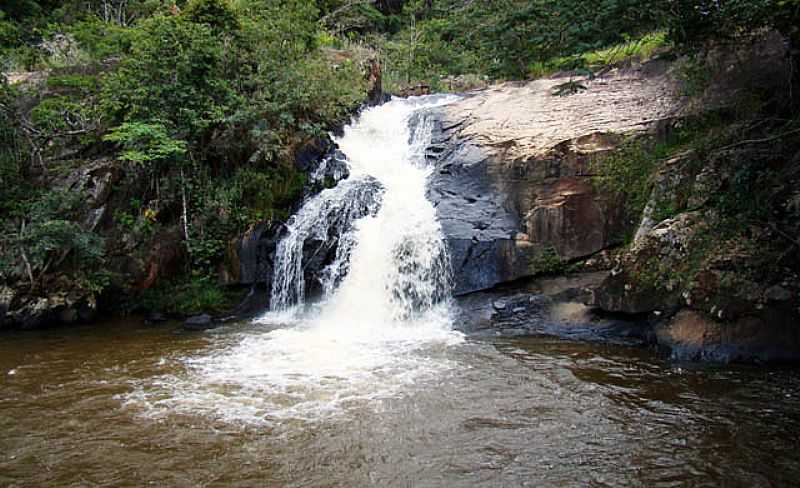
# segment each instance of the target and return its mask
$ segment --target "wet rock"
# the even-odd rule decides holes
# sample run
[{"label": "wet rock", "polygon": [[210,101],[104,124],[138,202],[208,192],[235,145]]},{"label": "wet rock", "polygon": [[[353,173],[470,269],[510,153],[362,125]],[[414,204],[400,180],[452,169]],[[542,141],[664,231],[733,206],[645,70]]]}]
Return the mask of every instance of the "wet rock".
[{"label": "wet rock", "polygon": [[77,322],[79,318],[78,312],[75,308],[71,307],[67,307],[62,309],[57,312],[57,318],[60,323],[65,324],[73,324]]},{"label": "wet rock", "polygon": [[144,322],[149,325],[166,322],[169,319],[163,313],[159,312],[153,312],[151,311],[146,314],[144,318]]},{"label": "wet rock", "polygon": [[793,296],[791,292],[782,286],[778,285],[774,285],[765,291],[765,298],[768,300],[778,302],[782,302],[790,300]]},{"label": "wet rock", "polygon": [[[325,211],[329,212],[329,217],[320,222],[313,222],[314,226],[326,224],[327,228],[317,228],[306,236],[302,243],[303,263],[303,277],[307,296],[313,296],[321,292],[325,268],[335,259],[340,243],[339,238],[349,230],[355,221],[378,210],[383,188],[377,180],[370,178],[357,181],[345,181],[341,200],[325,202]],[[275,257],[279,242],[285,236],[286,224],[272,222],[259,224],[235,242],[231,247],[228,260],[230,264],[226,270],[227,279],[226,284],[259,285],[266,287],[263,294],[268,298],[272,292],[271,287],[273,278]]]},{"label": "wet rock", "polygon": [[196,316],[190,317],[186,319],[183,325],[184,329],[191,330],[204,330],[211,329],[216,327],[216,325],[213,321],[210,315],[206,314],[202,314]]},{"label": "wet rock", "polygon": [[479,335],[543,335],[573,340],[626,345],[650,345],[656,341],[650,324],[642,317],[613,317],[599,314],[576,299],[585,295],[588,287],[595,286],[603,279],[604,274],[595,272],[566,276],[528,280],[490,290],[468,294],[456,298],[456,327],[463,332]]},{"label": "wet rock", "polygon": [[6,317],[11,307],[11,304],[15,296],[15,291],[11,287],[5,286],[0,286],[0,328],[2,328],[6,322]]},{"label": "wet rock", "polygon": [[732,322],[720,322],[702,313],[691,310],[681,310],[672,319],[656,328],[656,334],[660,345],[669,349],[673,358],[681,360],[707,360],[727,362],[780,361],[795,361],[800,359],[800,333],[797,329],[796,324],[773,315],[767,319],[760,317],[744,317]]},{"label": "wet rock", "polygon": [[325,155],[329,153],[334,147],[333,142],[328,136],[312,137],[298,146],[294,152],[295,166],[300,170],[306,172],[313,172]]},{"label": "wet rock", "polygon": [[457,295],[490,288],[498,284],[533,275],[558,263],[590,256],[616,243],[624,228],[622,209],[613,197],[600,193],[590,182],[591,162],[616,148],[626,134],[661,131],[677,112],[681,105],[672,95],[672,81],[659,70],[628,70],[612,72],[594,81],[587,81],[590,90],[568,97],[552,96],[552,88],[564,79],[538,80],[524,84],[503,84],[470,94],[460,101],[444,107],[427,157],[437,165],[429,183],[429,197],[436,207],[450,253]]},{"label": "wet rock", "polygon": [[270,296],[267,291],[268,287],[264,284],[256,284],[251,286],[249,291],[239,305],[232,311],[231,315],[237,317],[248,317],[256,315],[263,312],[268,309]]}]

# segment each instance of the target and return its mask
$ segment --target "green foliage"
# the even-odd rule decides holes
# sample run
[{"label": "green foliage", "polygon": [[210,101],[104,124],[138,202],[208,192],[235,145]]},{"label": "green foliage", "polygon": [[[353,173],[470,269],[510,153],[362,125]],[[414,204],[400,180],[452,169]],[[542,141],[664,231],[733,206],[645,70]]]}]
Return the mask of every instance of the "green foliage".
[{"label": "green foliage", "polygon": [[612,154],[593,163],[593,172],[598,175],[593,178],[593,182],[603,191],[622,198],[630,215],[639,216],[647,203],[652,189],[652,176],[655,169],[668,152],[667,147],[662,144],[654,145],[651,141],[641,140],[632,140]]},{"label": "green foliage", "polygon": [[123,147],[118,159],[141,165],[158,164],[163,162],[178,161],[187,153],[186,142],[170,138],[165,127],[157,123],[129,122],[111,130],[102,140],[118,143]]},{"label": "green foliage", "polygon": [[9,218],[19,212],[19,203],[27,194],[27,185],[24,179],[23,169],[26,162],[26,145],[19,126],[19,119],[13,106],[15,94],[11,88],[0,79],[0,213],[5,217]]},{"label": "green foliage", "polygon": [[562,273],[567,270],[569,266],[568,263],[564,262],[554,247],[549,247],[538,252],[531,260],[529,265],[537,275],[542,274],[555,274]]},{"label": "green foliage", "polygon": [[193,272],[199,275],[211,275],[216,271],[215,265],[224,257],[227,243],[231,236],[241,232],[254,222],[277,219],[284,220],[289,217],[289,208],[301,197],[306,175],[291,167],[266,170],[241,168],[232,177],[222,181],[205,177],[202,171],[195,172],[187,185],[190,219],[188,248]]},{"label": "green foliage", "polygon": [[117,209],[114,213],[114,219],[123,231],[132,235],[139,240],[146,240],[150,238],[155,234],[157,227],[157,220],[158,212],[150,207],[145,207],[138,198],[133,198],[130,202],[130,211],[121,209]]},{"label": "green foliage", "polygon": [[797,26],[800,21],[800,2],[796,0],[728,0],[724,1],[708,0],[675,0],[670,6],[670,15],[666,18],[670,36],[683,47],[690,49],[695,48],[709,39],[720,40],[729,40],[748,35],[761,28],[774,28],[797,40],[799,35]]},{"label": "green foliage", "polygon": [[104,254],[104,240],[93,232],[84,229],[78,220],[85,196],[79,192],[51,190],[42,194],[28,204],[25,215],[18,221],[5,222],[2,243],[4,260],[3,264],[4,274],[10,275],[14,273],[13,267],[19,266],[20,274],[27,273],[33,287],[36,278],[47,272],[53,265],[57,265],[70,255],[75,265],[92,266],[102,261]]},{"label": "green foliage", "polygon": [[143,309],[185,316],[195,315],[202,313],[218,313],[232,308],[241,298],[237,292],[227,290],[214,282],[210,277],[193,277],[187,280],[164,284],[147,290],[136,300]]},{"label": "green foliage", "polygon": [[31,112],[31,120],[38,129],[49,134],[58,134],[68,131],[85,129],[95,117],[93,107],[85,105],[80,101],[68,96],[54,96],[43,99]]},{"label": "green foliage", "polygon": [[75,74],[66,74],[64,75],[53,75],[47,78],[46,83],[49,88],[65,88],[78,91],[84,94],[89,94],[95,92],[99,87],[99,83],[97,77],[89,75]]},{"label": "green foliage", "polygon": [[[404,29],[384,42],[383,47],[390,73],[397,72],[400,79],[432,81],[445,74],[454,75],[469,73],[488,74],[497,78],[519,78],[554,62],[562,66],[577,59],[582,64],[617,58],[627,51],[630,55],[645,54],[663,41],[663,36],[645,34],[658,30],[663,10],[659,2],[645,2],[641,0],[603,0],[596,2],[581,2],[573,0],[541,1],[503,0],[492,2],[463,2],[456,0],[441,0],[430,2],[409,2],[403,12]],[[603,48],[629,41],[631,45],[604,52]],[[594,58],[585,60],[580,57],[587,52],[596,52]]]},{"label": "green foliage", "polygon": [[[593,174],[592,182],[601,191],[619,199],[625,210],[625,213],[633,225],[639,219],[652,194],[655,173],[669,157],[686,148],[697,144],[697,132],[707,130],[714,122],[707,120],[701,120],[675,129],[666,139],[659,141],[647,138],[633,138],[625,142],[608,156],[602,156],[592,162],[590,166]],[[667,202],[658,202],[653,218],[659,219],[672,216],[677,211]],[[626,235],[626,241],[633,235]]]},{"label": "green foliage", "polygon": [[239,23],[238,19],[227,1],[223,0],[190,0],[181,14],[189,21],[206,25],[212,29],[215,33],[231,33],[239,29]]},{"label": "green foliage", "polygon": [[231,180],[228,185],[235,193],[243,206],[247,206],[251,214],[248,220],[254,221],[270,219],[288,219],[288,207],[301,196],[306,179],[304,174],[292,168],[261,171],[243,168],[238,171]]},{"label": "green foliage", "polygon": [[86,52],[90,55],[92,59],[101,61],[113,56],[119,56],[129,51],[135,31],[132,27],[123,26],[112,22],[105,22],[95,16],[89,16],[77,22],[63,26],[65,32],[73,37]]},{"label": "green foliage", "polygon": [[710,84],[710,73],[707,67],[695,57],[686,57],[677,64],[676,71],[677,78],[681,81],[681,94],[688,97],[697,97],[703,94]]},{"label": "green foliage", "polygon": [[211,128],[224,121],[241,101],[224,75],[224,63],[227,47],[219,42],[210,28],[206,25],[183,21],[173,16],[158,16],[146,20],[133,39],[130,55],[123,60],[118,69],[105,78],[101,104],[114,119],[124,122],[140,120],[160,120],[167,126],[173,137],[193,143],[199,142]]}]

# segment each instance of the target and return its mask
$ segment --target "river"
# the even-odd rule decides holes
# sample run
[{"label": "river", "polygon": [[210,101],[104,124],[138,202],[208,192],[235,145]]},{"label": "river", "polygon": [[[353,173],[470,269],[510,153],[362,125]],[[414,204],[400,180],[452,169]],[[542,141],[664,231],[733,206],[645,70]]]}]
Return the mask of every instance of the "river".
[{"label": "river", "polygon": [[[405,352],[401,362],[419,366],[416,376],[385,383],[381,392],[368,388],[337,403],[323,390],[316,391],[315,405],[292,414],[259,401],[274,394],[254,386],[259,377],[205,369],[234,354],[244,341],[259,341],[270,334],[269,328],[241,322],[207,333],[184,333],[176,326],[145,326],[134,319],[83,327],[0,335],[0,486],[237,486],[314,487],[621,486],[695,486],[759,487],[794,486],[800,477],[800,454],[795,450],[800,424],[800,377],[794,369],[673,364],[641,349],[582,344],[546,338],[465,339],[455,345],[436,344]],[[290,389],[283,400],[284,410],[305,393]],[[391,365],[382,365],[385,376],[391,377]]]}]

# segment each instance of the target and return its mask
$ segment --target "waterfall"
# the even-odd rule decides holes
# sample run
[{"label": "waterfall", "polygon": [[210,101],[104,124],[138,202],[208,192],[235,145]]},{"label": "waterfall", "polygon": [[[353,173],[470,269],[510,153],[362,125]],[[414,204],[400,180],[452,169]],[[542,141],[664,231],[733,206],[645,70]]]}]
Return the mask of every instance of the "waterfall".
[{"label": "waterfall", "polygon": [[278,311],[305,304],[307,266],[325,266],[316,277],[323,295],[322,315],[347,321],[379,323],[402,321],[430,309],[449,295],[450,285],[449,266],[441,229],[432,204],[426,198],[427,179],[432,169],[425,157],[425,149],[430,143],[433,125],[429,109],[454,101],[455,96],[433,96],[393,100],[383,105],[367,109],[336,141],[347,162],[350,176],[334,188],[327,189],[309,199],[287,224],[288,232],[278,246],[275,258],[271,300],[272,309]]},{"label": "waterfall", "polygon": [[[381,400],[405,394],[419,384],[436,384],[439,378],[456,367],[447,352],[463,341],[463,335],[453,330],[449,302],[450,284],[448,258],[434,207],[426,198],[426,183],[432,170],[424,155],[432,134],[431,108],[450,102],[457,97],[418,97],[395,100],[367,110],[336,140],[347,161],[349,177],[309,199],[287,224],[289,230],[277,247],[272,295],[273,309],[237,333],[233,331],[219,336],[221,346],[195,357],[184,358],[185,374],[157,377],[154,387],[133,393],[131,401],[145,403],[153,414],[165,411],[207,415],[236,422],[273,423],[299,419],[313,421],[358,408],[380,408]],[[318,280],[321,301],[305,305],[306,279]],[[314,275],[306,276],[310,266],[320,267]]]}]

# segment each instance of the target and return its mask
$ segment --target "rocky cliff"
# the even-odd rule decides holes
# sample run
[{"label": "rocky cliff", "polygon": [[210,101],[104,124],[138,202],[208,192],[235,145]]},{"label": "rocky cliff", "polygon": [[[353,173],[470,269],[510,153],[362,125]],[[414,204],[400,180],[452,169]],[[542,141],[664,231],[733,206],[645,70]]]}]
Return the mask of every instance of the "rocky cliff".
[{"label": "rocky cliff", "polygon": [[[654,62],[637,68],[616,69],[592,80],[582,80],[579,85],[569,77],[557,77],[518,84],[509,83],[466,95],[460,102],[448,106],[443,116],[439,138],[430,151],[437,161],[437,169],[430,186],[430,198],[435,202],[452,254],[457,294],[469,293],[544,271],[555,264],[587,257],[620,242],[626,224],[624,211],[614,197],[597,189],[592,183],[592,161],[614,150],[624,138],[633,134],[665,131],[682,106],[664,62]],[[575,82],[578,92],[561,97],[556,91]]]},{"label": "rocky cliff", "polygon": [[[439,135],[428,154],[437,166],[429,191],[439,213],[451,253],[456,292],[463,309],[460,326],[469,330],[492,328],[586,339],[658,345],[677,358],[734,361],[793,360],[800,358],[799,253],[800,214],[797,196],[800,162],[795,113],[789,104],[791,72],[780,39],[769,35],[737,52],[710,51],[703,60],[703,90],[692,94],[681,63],[658,61],[610,70],[592,79],[561,76],[524,83],[509,83],[470,93],[442,113]],[[639,172],[649,195],[643,209],[624,197],[627,191],[597,183],[608,165],[625,158],[631,141],[645,141],[642,147],[653,148],[676,132],[689,135],[663,155],[645,153],[644,164],[626,169]],[[607,270],[573,282],[578,283],[549,294],[528,277],[596,269]]]}]

